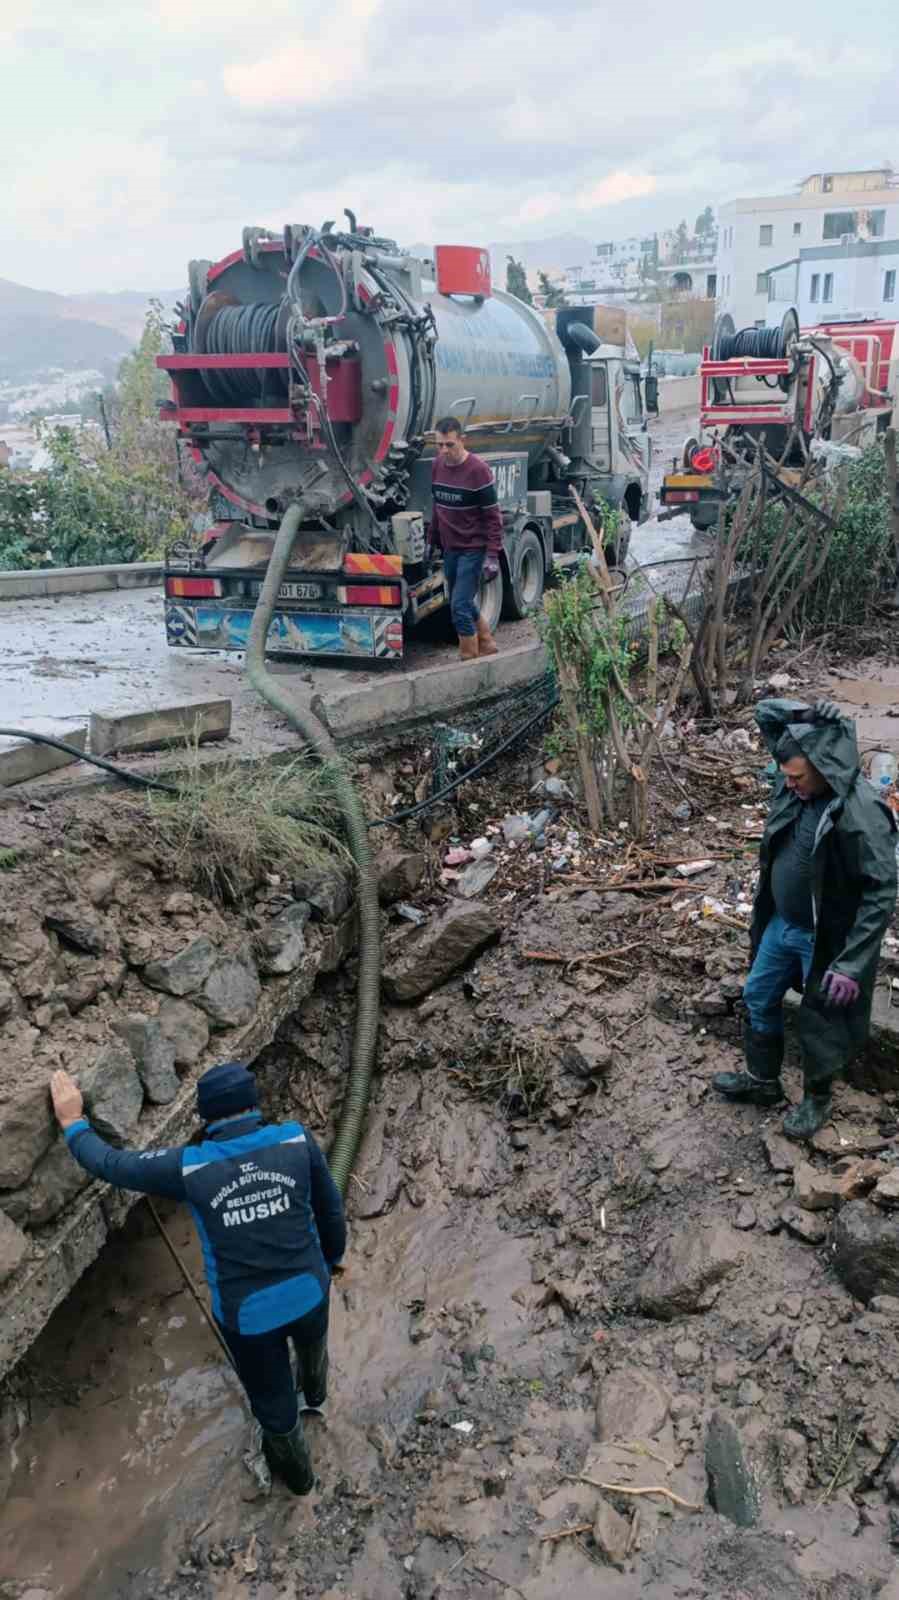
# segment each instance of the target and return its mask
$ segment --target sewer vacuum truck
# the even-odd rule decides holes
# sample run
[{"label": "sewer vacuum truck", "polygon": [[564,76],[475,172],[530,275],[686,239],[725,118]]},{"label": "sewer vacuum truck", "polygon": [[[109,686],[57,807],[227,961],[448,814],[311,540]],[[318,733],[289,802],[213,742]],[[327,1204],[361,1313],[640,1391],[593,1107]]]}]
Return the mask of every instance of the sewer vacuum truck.
[{"label": "sewer vacuum truck", "polygon": [[563,308],[543,315],[491,284],[488,252],[468,247],[437,247],[432,260],[412,257],[347,214],[347,230],[290,225],[279,236],[258,228],[244,230],[242,247],[217,262],[193,261],[171,353],[157,359],[172,381],[172,398],[160,414],[173,422],[209,488],[210,525],[199,541],[182,541],[167,552],[164,617],[170,646],[243,651],[275,534],[287,506],[300,504],[302,519],[268,636],[268,651],[328,657],[402,658],[407,631],[448,602],[442,564],[426,548],[435,419],[454,413],[464,425],[466,443],[491,465],[505,525],[500,574],[481,591],[482,610],[492,629],[502,613],[519,619],[538,607],[552,563],[574,561],[592,542],[569,491],[575,487],[621,564],[631,525],[648,515],[649,450],[637,366],[594,331],[592,308]]}]

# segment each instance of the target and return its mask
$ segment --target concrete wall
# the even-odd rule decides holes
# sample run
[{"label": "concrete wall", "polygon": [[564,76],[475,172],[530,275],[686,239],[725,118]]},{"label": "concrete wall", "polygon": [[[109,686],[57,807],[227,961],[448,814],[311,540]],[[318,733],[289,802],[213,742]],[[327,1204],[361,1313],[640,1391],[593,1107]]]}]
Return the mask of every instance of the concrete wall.
[{"label": "concrete wall", "polygon": [[659,413],[663,416],[682,411],[698,412],[700,392],[700,379],[698,373],[685,377],[659,380]]},{"label": "concrete wall", "polygon": [[0,601],[37,597],[45,597],[155,586],[163,582],[163,562],[136,563],[61,569],[31,569],[24,571],[0,571]]}]

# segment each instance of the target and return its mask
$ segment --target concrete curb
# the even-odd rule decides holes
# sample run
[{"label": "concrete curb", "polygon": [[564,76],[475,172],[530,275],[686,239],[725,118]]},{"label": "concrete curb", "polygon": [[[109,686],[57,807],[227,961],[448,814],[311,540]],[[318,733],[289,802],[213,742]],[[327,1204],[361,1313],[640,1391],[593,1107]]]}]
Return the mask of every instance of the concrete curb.
[{"label": "concrete curb", "polygon": [[353,687],[312,696],[311,709],[324,720],[337,742],[382,738],[386,730],[398,731],[401,726],[469,707],[540,678],[547,668],[545,647],[539,643],[516,647],[492,657],[468,663],[459,662],[426,669],[412,675],[398,675],[358,688]]},{"label": "concrete curb", "polygon": [[163,580],[164,566],[161,562],[152,562],[55,569],[33,569],[25,571],[0,571],[0,601],[51,597],[72,594],[134,589],[159,585]]}]

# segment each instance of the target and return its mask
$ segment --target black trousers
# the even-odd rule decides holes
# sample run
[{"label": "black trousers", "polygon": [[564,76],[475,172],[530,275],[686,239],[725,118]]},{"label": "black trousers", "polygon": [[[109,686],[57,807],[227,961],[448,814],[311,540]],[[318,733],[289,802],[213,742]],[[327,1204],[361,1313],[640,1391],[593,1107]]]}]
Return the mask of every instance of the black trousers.
[{"label": "black trousers", "polygon": [[[285,1435],[294,1428],[298,1415],[297,1382],[311,1403],[323,1399],[327,1360],[329,1301],[327,1297],[319,1306],[296,1321],[261,1334],[246,1335],[224,1327],[220,1328],[256,1419],[265,1431]],[[289,1341],[293,1342],[297,1357],[298,1376],[295,1384],[291,1365]]]}]

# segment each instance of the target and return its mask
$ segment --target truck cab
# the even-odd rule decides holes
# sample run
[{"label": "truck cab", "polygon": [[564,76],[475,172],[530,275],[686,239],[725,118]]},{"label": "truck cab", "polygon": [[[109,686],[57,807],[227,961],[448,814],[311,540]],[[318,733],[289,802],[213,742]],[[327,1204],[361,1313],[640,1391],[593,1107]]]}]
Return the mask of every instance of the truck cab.
[{"label": "truck cab", "polygon": [[643,402],[639,362],[626,359],[622,346],[603,344],[592,354],[584,358],[590,374],[591,426],[591,457],[603,480],[598,487],[603,499],[626,513],[633,525],[645,521],[650,511],[650,473],[652,444],[648,433]]}]

